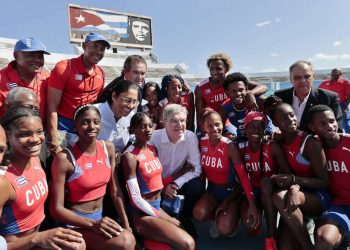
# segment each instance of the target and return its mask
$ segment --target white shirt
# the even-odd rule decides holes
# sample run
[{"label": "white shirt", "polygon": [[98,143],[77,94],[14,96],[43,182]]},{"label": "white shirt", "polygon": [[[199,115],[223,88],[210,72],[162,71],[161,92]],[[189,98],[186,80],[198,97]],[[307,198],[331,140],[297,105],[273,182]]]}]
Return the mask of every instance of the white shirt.
[{"label": "white shirt", "polygon": [[100,112],[101,116],[100,132],[97,139],[110,141],[114,144],[116,153],[120,151],[125,147],[128,142],[130,138],[129,129],[131,117],[134,115],[134,111],[130,112],[128,116],[122,117],[116,122],[114,114],[111,109],[107,102],[103,103],[94,104],[94,106],[98,108]]},{"label": "white shirt", "polygon": [[301,103],[299,99],[295,94],[295,90],[293,90],[293,98],[292,107],[297,119],[297,124],[298,128],[300,126],[300,122],[308,99],[311,92],[311,89],[308,94]]},{"label": "white shirt", "polygon": [[191,131],[186,130],[184,134],[180,140],[174,144],[170,141],[166,132],[166,128],[154,131],[150,141],[157,149],[158,153],[158,157],[162,165],[163,169],[162,177],[167,177],[174,173],[183,167],[185,163],[191,163],[195,168],[195,172],[189,172],[175,180],[174,181],[178,186],[180,188],[186,183],[192,179],[200,176],[201,172],[200,154],[198,146],[198,140],[196,135]]}]

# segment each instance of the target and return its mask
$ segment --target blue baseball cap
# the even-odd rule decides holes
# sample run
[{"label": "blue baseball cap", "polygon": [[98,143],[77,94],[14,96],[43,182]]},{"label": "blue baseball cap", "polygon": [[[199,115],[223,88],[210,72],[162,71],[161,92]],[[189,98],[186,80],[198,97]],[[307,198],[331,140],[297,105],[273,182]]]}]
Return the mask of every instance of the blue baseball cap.
[{"label": "blue baseball cap", "polygon": [[50,54],[47,50],[45,45],[40,41],[37,39],[30,37],[26,37],[28,38],[24,38],[17,41],[15,45],[14,51],[21,51],[30,52],[39,51],[45,54],[50,55]]},{"label": "blue baseball cap", "polygon": [[85,41],[86,42],[90,42],[90,41],[94,42],[96,41],[100,41],[104,42],[107,48],[110,48],[111,46],[110,44],[103,35],[100,35],[102,34],[91,32],[93,33],[90,33],[86,36]]}]

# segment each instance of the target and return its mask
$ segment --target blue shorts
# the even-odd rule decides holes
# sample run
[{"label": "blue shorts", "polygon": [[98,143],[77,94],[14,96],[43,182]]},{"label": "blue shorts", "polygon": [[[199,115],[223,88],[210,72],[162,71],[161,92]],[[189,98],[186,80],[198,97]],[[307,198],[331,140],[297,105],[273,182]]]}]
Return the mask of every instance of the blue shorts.
[{"label": "blue shorts", "polygon": [[211,183],[208,183],[207,192],[212,195],[216,198],[221,202],[227,198],[234,190],[234,188],[223,187],[219,187]]},{"label": "blue shorts", "polygon": [[[78,215],[86,218],[90,218],[90,219],[98,221],[98,220],[102,219],[102,213],[103,209],[102,208],[97,211],[93,213],[86,213],[74,210],[70,210],[74,213]],[[77,227],[72,225],[60,223],[61,222],[57,222],[56,225],[56,227],[73,228],[79,228]]]},{"label": "blue shorts", "polygon": [[307,191],[316,196],[317,196],[321,204],[323,210],[326,210],[329,206],[331,203],[331,196],[328,190],[326,189],[322,189],[320,190],[305,190]]},{"label": "blue shorts", "polygon": [[86,213],[78,211],[72,210],[74,213],[83,217],[88,218],[95,220],[99,220],[102,219],[102,213],[103,209],[101,207],[101,209],[97,211],[94,213]]},{"label": "blue shorts", "polygon": [[[157,210],[160,210],[161,204],[161,200],[160,198],[154,201],[147,201],[151,206]],[[130,202],[127,206],[127,211],[131,213],[137,213],[141,215],[142,212],[138,209],[135,207],[131,205],[131,204]]]},{"label": "blue shorts", "polygon": [[321,219],[330,219],[336,222],[337,226],[338,226],[342,229],[344,234],[349,234],[350,230],[350,205],[332,205],[322,214]]},{"label": "blue shorts", "polygon": [[58,115],[58,130],[65,131],[69,133],[75,134],[76,133],[75,130],[74,120],[73,119],[69,119],[62,116]]}]

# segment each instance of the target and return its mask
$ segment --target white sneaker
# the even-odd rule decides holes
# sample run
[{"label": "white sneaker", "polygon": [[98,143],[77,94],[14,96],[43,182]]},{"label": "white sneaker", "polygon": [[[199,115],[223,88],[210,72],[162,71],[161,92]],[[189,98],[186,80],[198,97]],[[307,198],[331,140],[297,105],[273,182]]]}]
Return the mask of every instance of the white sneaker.
[{"label": "white sneaker", "polygon": [[217,229],[215,220],[214,222],[211,222],[211,226],[209,230],[209,235],[212,239],[216,239],[219,238],[220,234]]}]

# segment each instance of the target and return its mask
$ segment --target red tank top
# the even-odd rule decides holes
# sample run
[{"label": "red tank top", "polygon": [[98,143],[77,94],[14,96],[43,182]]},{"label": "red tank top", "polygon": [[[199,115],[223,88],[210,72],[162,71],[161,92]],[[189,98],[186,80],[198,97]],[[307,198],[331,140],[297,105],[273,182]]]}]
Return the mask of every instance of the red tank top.
[{"label": "red tank top", "polygon": [[341,135],[341,140],[340,144],[336,147],[331,149],[324,148],[325,153],[327,161],[327,166],[329,177],[329,188],[333,198],[332,203],[338,205],[350,205],[350,172],[349,174],[350,166],[350,135],[346,134]]},{"label": "red tank top", "polygon": [[69,154],[71,158],[74,169],[73,173],[66,182],[66,187],[67,191],[66,197],[67,201],[72,202],[81,202],[90,201],[101,197],[105,195],[107,183],[110,181],[111,175],[111,168],[108,153],[104,141],[96,141],[96,153],[91,156],[84,155],[84,153],[80,151],[76,144],[72,148],[72,152],[67,148],[65,149]]},{"label": "red tank top", "polygon": [[221,105],[227,98],[223,87],[217,88],[217,89],[212,87],[209,83],[209,78],[208,78],[201,81],[198,86],[205,103],[205,107],[209,107],[218,112],[220,111]]},{"label": "red tank top", "polygon": [[9,167],[2,167],[0,171],[0,175],[3,175],[11,184],[16,193],[16,200],[6,205],[3,208],[0,223],[0,235],[11,235],[26,231],[36,227],[42,222],[45,216],[44,211],[44,204],[48,194],[48,187],[45,173],[42,168],[38,157],[36,157],[31,159],[31,167],[22,171],[11,164]]},{"label": "red tank top", "polygon": [[[269,177],[277,172],[277,165],[272,158],[271,153],[270,147],[270,143],[263,144],[263,148],[262,153],[259,149],[257,152],[254,152],[250,149],[248,141],[246,141],[239,144],[239,148],[242,159],[245,165],[245,167],[249,175],[252,185],[256,188],[260,188],[260,180],[264,177]],[[261,161],[264,168],[261,170]],[[260,161],[261,155],[263,157]]]},{"label": "red tank top", "polygon": [[136,172],[141,194],[145,194],[153,192],[159,190],[163,188],[162,177],[161,178],[162,170],[162,166],[156,154],[156,150],[154,146],[148,144],[148,149],[140,149],[132,145],[128,147],[126,151],[127,151],[134,155],[138,162],[137,172]]},{"label": "red tank top", "polygon": [[310,135],[308,135],[303,141],[303,132],[299,131],[297,136],[292,143],[288,145],[284,144],[282,145],[289,164],[291,166],[292,170],[296,176],[305,177],[310,177],[314,176],[314,174],[311,167],[311,163],[310,161],[305,159],[302,154],[303,153],[305,144],[307,140]]},{"label": "red tank top", "polygon": [[228,154],[227,149],[228,144],[233,142],[226,137],[222,137],[220,144],[215,148],[210,145],[208,136],[204,136],[206,137],[201,138],[200,143],[201,159],[202,167],[203,171],[209,182],[220,185],[224,185],[232,183],[235,178],[235,173],[232,165],[229,161],[227,157]]}]

